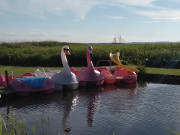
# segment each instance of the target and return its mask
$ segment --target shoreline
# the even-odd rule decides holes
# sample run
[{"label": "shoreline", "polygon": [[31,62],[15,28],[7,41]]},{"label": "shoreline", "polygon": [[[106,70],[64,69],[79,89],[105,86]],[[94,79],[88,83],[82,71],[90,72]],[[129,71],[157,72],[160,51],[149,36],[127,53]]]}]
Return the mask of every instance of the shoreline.
[{"label": "shoreline", "polygon": [[180,85],[180,76],[172,75],[157,74],[146,74],[142,76],[140,76],[138,77],[138,81],[144,81],[156,83],[169,84],[173,84]]}]

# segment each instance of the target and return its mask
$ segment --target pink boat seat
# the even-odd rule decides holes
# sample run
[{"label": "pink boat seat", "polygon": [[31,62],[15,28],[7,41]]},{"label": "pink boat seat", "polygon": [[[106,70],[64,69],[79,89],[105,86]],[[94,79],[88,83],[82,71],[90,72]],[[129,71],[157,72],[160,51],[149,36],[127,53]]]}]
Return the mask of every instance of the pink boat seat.
[{"label": "pink boat seat", "polygon": [[24,74],[20,77],[22,78],[23,77],[33,77],[37,76],[33,73],[29,72]]}]

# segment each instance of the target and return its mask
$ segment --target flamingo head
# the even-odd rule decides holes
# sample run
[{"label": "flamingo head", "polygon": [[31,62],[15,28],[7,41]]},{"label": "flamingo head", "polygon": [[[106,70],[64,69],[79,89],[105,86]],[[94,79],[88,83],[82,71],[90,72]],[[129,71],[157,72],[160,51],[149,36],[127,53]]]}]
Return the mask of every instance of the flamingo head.
[{"label": "flamingo head", "polygon": [[71,55],[69,51],[69,47],[66,45],[62,47],[62,51],[67,55]]},{"label": "flamingo head", "polygon": [[92,46],[88,46],[87,51],[91,58],[92,60],[92,53],[93,47]]}]

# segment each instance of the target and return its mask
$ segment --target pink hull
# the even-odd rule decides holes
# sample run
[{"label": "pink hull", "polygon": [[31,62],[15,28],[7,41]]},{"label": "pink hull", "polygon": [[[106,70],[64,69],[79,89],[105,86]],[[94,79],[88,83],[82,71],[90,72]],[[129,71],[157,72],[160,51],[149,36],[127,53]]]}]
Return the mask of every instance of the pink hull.
[{"label": "pink hull", "polygon": [[97,81],[80,81],[79,84],[81,86],[95,86],[93,85],[97,86],[101,86],[104,82],[104,80],[101,80]]},{"label": "pink hull", "polygon": [[49,89],[47,90],[40,90],[32,91],[34,90],[30,91],[16,91],[16,95],[21,96],[27,96],[33,93],[37,93],[48,94],[52,93],[56,90],[54,89]]},{"label": "pink hull", "polygon": [[135,83],[137,80],[137,76],[130,76],[128,77],[122,81],[125,83]]},{"label": "pink hull", "polygon": [[114,68],[114,72],[112,74],[109,69],[102,67],[103,68],[98,67],[100,68],[95,68],[99,71],[100,71],[104,78],[105,83],[108,84],[123,83],[135,83],[137,80],[137,76],[135,72],[127,72],[126,70],[119,67],[118,68]]},{"label": "pink hull", "polygon": [[20,80],[18,80],[16,79],[11,82],[11,86],[14,91],[15,91],[17,95],[26,96],[32,93],[40,93],[49,94],[55,91],[55,87],[52,81],[48,78],[47,77],[44,81],[43,85],[40,87],[33,87],[24,82]]},{"label": "pink hull", "polygon": [[[5,76],[2,74],[0,74],[0,86],[5,87],[7,87],[6,80]],[[10,84],[12,80],[16,78],[14,76],[10,76],[8,77],[8,81]]]}]

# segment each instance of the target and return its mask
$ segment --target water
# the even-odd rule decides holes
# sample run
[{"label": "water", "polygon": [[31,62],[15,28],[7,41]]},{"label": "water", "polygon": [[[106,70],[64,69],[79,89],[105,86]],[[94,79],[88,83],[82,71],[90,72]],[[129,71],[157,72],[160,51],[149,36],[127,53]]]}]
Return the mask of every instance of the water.
[{"label": "water", "polygon": [[50,95],[41,95],[28,97],[24,97],[8,100],[8,102],[0,105],[0,112],[11,115],[12,111],[16,116],[22,118],[26,121],[29,132],[32,132],[32,127],[37,128],[36,133],[46,135],[59,135],[57,134],[66,135],[70,129],[69,135],[112,135],[114,131],[116,135],[172,135],[174,134],[167,129],[169,128],[180,133],[180,85],[159,84],[151,83],[137,83],[139,84],[117,85],[108,85],[96,88],[80,88],[75,91],[57,92]]}]

